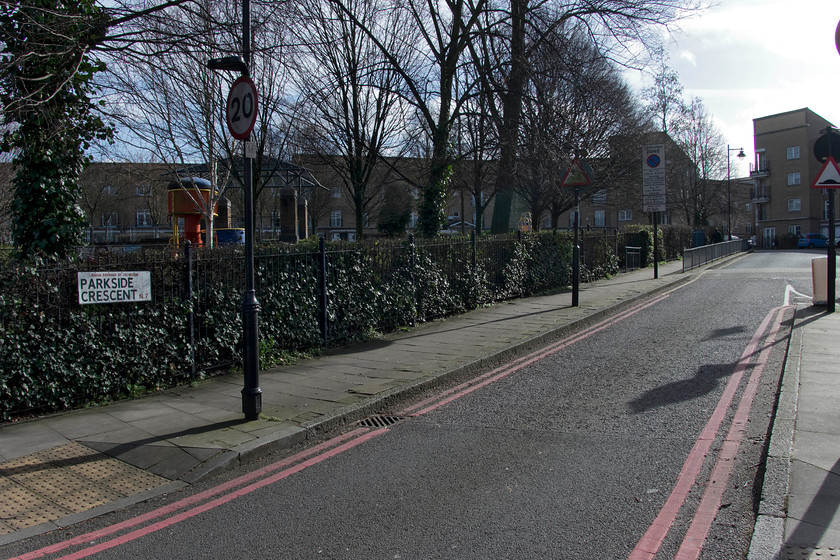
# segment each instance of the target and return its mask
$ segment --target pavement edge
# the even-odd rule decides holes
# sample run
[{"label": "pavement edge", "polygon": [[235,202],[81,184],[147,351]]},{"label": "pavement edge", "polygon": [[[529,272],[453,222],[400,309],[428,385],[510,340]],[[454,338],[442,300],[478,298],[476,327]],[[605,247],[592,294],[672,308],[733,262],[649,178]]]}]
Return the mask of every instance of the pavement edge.
[{"label": "pavement edge", "polygon": [[796,327],[803,308],[800,306],[796,311],[789,341],[775,416],[772,427],[759,508],[747,560],[779,560],[784,542],[784,533],[790,478],[790,474],[794,432],[798,402],[799,379],[801,368],[803,337],[802,330]]}]

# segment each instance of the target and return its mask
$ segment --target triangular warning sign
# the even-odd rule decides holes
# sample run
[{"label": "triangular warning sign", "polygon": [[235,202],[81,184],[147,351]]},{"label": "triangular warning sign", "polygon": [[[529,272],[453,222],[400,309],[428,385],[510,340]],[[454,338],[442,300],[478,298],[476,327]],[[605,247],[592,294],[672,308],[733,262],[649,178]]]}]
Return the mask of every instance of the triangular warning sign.
[{"label": "triangular warning sign", "polygon": [[591,178],[584,168],[583,165],[578,158],[575,158],[561,180],[561,187],[569,187],[588,186],[592,184]]},{"label": "triangular warning sign", "polygon": [[826,188],[840,188],[840,169],[833,157],[829,156],[817,176],[816,180],[812,183],[811,188],[825,189]]}]

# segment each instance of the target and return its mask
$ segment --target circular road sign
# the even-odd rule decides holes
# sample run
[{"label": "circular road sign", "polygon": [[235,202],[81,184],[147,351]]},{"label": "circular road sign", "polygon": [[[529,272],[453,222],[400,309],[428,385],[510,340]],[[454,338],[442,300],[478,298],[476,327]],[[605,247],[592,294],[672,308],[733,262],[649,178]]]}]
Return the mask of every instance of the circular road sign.
[{"label": "circular road sign", "polygon": [[813,151],[815,157],[819,162],[824,163],[830,155],[836,160],[840,162],[840,136],[836,131],[830,133],[831,148],[829,151],[829,134],[823,134],[815,143]]},{"label": "circular road sign", "polygon": [[249,77],[241,76],[233,83],[227,100],[226,117],[228,128],[234,138],[241,140],[246,140],[255,126],[257,115],[257,93],[255,85]]},{"label": "circular road sign", "polygon": [[656,168],[660,165],[661,161],[661,160],[658,154],[652,154],[650,155],[649,155],[646,162],[647,162],[648,167],[652,168]]},{"label": "circular road sign", "polygon": [[835,32],[835,41],[838,52],[839,54],[840,52],[840,22],[838,22],[838,25]]}]

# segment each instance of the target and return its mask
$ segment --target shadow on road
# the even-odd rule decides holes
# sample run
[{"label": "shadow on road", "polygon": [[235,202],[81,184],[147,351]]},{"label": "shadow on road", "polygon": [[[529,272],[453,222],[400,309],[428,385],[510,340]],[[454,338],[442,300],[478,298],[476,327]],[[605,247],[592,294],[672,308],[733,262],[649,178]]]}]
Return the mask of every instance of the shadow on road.
[{"label": "shadow on road", "polygon": [[720,379],[730,376],[735,368],[735,364],[708,364],[700,367],[693,378],[670,383],[648,391],[628,403],[629,410],[635,414],[641,413],[652,409],[692,400],[712,392],[718,385]]}]

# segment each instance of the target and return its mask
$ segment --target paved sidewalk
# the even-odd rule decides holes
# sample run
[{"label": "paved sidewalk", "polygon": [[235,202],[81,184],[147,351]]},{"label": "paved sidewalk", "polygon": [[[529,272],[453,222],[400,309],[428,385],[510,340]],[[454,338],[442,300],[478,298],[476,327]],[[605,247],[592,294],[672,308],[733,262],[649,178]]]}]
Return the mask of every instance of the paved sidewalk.
[{"label": "paved sidewalk", "polygon": [[840,311],[826,315],[824,307],[809,306],[798,309],[789,349],[767,463],[764,488],[750,554],[748,560],[824,559],[840,557]]},{"label": "paved sidewalk", "polygon": [[[558,337],[569,330],[610,315],[638,299],[692,280],[700,271],[683,272],[679,262],[661,266],[658,280],[648,268],[581,286],[580,306],[572,309],[570,293],[507,302],[383,337],[370,343],[338,348],[292,366],[260,372],[264,411],[260,420],[245,422],[241,410],[242,375],[223,376],[135,400],[0,427],[0,545],[66,526],[190,484],[209,474],[305,440],[311,434],[362,419],[396,399],[456,376],[467,375]],[[749,559],[764,560],[840,557],[840,451],[840,411],[834,406],[840,396],[837,341],[840,336],[840,314],[826,315],[819,308],[805,307],[798,311],[768,457],[764,492]]]}]

